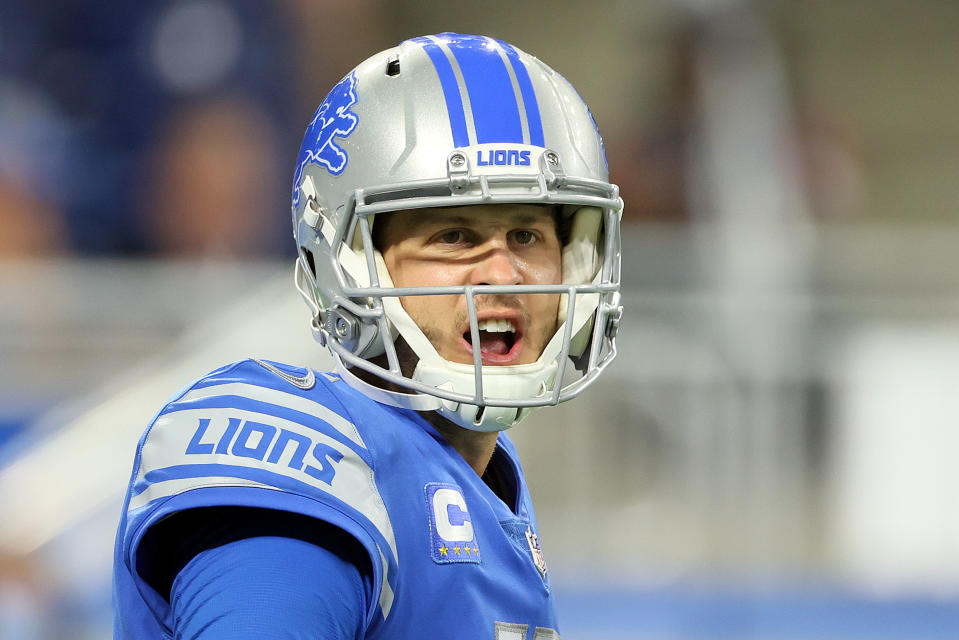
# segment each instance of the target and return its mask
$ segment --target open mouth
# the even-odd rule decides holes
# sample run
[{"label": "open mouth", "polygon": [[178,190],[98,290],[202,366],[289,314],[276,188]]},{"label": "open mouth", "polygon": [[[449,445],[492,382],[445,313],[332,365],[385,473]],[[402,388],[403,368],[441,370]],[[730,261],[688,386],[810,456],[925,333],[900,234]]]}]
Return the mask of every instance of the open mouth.
[{"label": "open mouth", "polygon": [[[517,357],[522,340],[522,335],[513,321],[506,319],[485,319],[478,322],[480,348],[483,362],[489,364],[502,364],[509,363]],[[469,329],[463,333],[463,338],[470,353],[474,350]]]}]

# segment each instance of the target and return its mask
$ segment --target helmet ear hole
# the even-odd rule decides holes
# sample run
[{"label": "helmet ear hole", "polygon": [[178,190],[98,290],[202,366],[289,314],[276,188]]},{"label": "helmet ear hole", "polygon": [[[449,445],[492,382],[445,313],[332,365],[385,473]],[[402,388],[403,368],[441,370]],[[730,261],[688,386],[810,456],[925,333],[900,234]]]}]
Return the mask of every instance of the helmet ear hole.
[{"label": "helmet ear hole", "polygon": [[305,257],[311,274],[314,279],[316,277],[316,273],[315,260],[312,251],[311,251],[305,247],[301,246],[300,249],[302,253]]}]

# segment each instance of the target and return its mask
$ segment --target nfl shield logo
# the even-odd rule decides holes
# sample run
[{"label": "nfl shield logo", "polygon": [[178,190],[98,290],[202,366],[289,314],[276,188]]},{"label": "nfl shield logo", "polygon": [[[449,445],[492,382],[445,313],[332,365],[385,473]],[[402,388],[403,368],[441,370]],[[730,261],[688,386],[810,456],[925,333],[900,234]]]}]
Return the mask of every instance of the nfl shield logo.
[{"label": "nfl shield logo", "polygon": [[547,570],[545,559],[539,543],[537,534],[529,526],[526,531],[526,537],[530,550],[532,559],[535,566],[543,579],[545,579]]}]

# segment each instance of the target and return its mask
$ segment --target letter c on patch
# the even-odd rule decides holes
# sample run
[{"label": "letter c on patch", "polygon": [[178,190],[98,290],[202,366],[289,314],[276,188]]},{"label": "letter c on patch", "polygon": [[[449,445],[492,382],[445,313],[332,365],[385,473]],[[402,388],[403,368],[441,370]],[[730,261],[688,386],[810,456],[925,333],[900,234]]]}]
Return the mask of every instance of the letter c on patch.
[{"label": "letter c on patch", "polygon": [[470,541],[474,539],[473,528],[463,495],[455,489],[441,488],[435,491],[432,498],[432,507],[438,535],[443,539],[451,542]]}]

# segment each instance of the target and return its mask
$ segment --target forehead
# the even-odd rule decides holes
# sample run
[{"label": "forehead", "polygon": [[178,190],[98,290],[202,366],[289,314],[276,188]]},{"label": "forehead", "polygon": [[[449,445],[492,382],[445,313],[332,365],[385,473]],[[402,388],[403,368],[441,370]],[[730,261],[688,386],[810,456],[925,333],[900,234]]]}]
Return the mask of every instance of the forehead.
[{"label": "forehead", "polygon": [[[505,227],[551,225],[555,223],[554,210],[551,206],[532,204],[485,204],[457,207],[432,208],[394,212],[384,217],[397,223],[389,225],[391,234],[409,235],[422,229],[451,224],[458,226]],[[387,220],[377,220],[377,224],[385,224]]]}]

